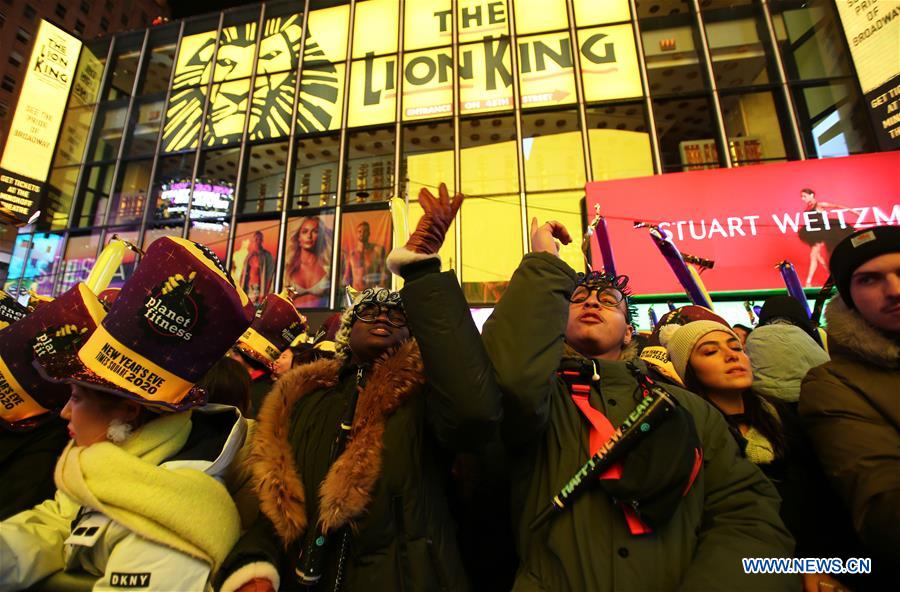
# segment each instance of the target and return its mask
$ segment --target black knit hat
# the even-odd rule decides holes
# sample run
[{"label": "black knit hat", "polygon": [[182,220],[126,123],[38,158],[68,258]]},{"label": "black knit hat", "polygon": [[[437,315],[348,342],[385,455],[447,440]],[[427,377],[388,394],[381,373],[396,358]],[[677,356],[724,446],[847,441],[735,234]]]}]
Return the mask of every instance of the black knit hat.
[{"label": "black knit hat", "polygon": [[850,291],[851,279],[854,271],[869,260],[884,254],[900,252],[900,226],[879,226],[855,232],[847,237],[838,244],[832,253],[829,266],[832,277],[843,300],[850,308],[855,308]]},{"label": "black knit hat", "polygon": [[815,329],[806,312],[802,303],[790,295],[781,294],[770,297],[765,302],[759,314],[759,319],[758,326],[763,326],[769,324],[778,319],[785,320],[801,328],[812,336],[813,336]]}]

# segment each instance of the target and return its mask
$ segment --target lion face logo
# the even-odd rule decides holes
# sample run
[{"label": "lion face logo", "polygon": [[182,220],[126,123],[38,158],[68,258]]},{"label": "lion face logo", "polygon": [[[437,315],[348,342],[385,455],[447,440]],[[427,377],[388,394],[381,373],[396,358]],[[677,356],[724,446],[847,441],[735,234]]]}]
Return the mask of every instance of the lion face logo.
[{"label": "lion face logo", "polygon": [[[163,149],[167,152],[196,148],[201,129],[204,146],[213,147],[240,143],[249,101],[248,139],[261,140],[286,136],[290,132],[302,31],[302,14],[266,19],[260,40],[256,80],[251,94],[250,77],[256,45],[256,23],[224,28],[217,52],[214,33],[192,36],[193,42],[185,45],[192,54],[179,58],[164,130]],[[338,96],[344,80],[308,32],[304,53],[303,81],[297,108],[298,128],[302,134],[333,129],[339,118]],[[202,126],[203,105],[211,75],[212,81],[206,124]]]}]

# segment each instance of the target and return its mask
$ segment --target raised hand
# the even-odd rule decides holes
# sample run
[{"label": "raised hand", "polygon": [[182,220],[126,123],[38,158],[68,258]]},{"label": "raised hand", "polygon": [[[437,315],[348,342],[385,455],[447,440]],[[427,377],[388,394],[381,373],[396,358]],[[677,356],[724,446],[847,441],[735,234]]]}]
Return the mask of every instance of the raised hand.
[{"label": "raised hand", "polygon": [[406,248],[419,254],[436,254],[442,245],[447,231],[458,211],[464,198],[462,194],[458,193],[451,199],[446,184],[441,183],[439,187],[439,197],[435,197],[427,188],[422,188],[419,194],[419,202],[424,211],[424,215],[419,221],[415,230],[411,235],[406,244]]},{"label": "raised hand", "polygon": [[572,242],[572,238],[564,225],[557,221],[549,221],[539,226],[536,216],[531,221],[531,253],[544,252],[549,253],[555,256],[559,255],[559,243],[566,245]]}]

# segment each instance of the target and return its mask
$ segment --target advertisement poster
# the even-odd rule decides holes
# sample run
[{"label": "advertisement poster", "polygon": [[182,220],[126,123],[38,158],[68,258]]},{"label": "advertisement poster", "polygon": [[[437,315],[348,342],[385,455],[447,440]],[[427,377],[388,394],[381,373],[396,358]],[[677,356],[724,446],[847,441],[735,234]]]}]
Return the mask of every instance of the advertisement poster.
[{"label": "advertisement poster", "polygon": [[323,213],[318,215],[293,218],[288,223],[285,253],[284,287],[293,291],[293,303],[299,309],[328,307],[330,294],[333,245],[334,241],[334,213]]},{"label": "advertisement poster", "polygon": [[896,0],[838,0],[836,3],[862,90],[869,105],[869,112],[874,124],[877,139],[882,150],[900,150],[900,3]]},{"label": "advertisement poster", "polygon": [[386,267],[385,258],[391,247],[391,234],[392,228],[390,212],[385,210],[349,213],[342,216],[341,244],[341,287],[351,286],[357,290],[378,286],[389,287],[390,275]]},{"label": "advertisement poster", "polygon": [[15,224],[25,223],[36,210],[48,173],[78,60],[81,42],[76,38],[46,21],[41,20],[15,112],[0,163],[0,214]]},{"label": "advertisement poster", "polygon": [[[230,272],[234,280],[245,292],[255,305],[260,305],[274,288],[275,256],[277,249],[279,221],[275,220],[248,222],[237,225]],[[209,245],[224,262],[225,259],[225,244]]]},{"label": "advertisement poster", "polygon": [[[635,228],[635,222],[653,223],[669,234],[677,248],[684,253],[715,261],[714,268],[703,272],[702,279],[710,292],[785,288],[776,265],[784,259],[794,264],[802,284],[821,287],[828,275],[827,264],[831,249],[846,234],[875,225],[900,225],[900,151],[718,170],[697,171],[624,180],[588,183],[586,187],[588,212],[594,212],[598,203],[606,222],[618,273],[629,274],[635,294],[678,293],[684,291],[644,228]],[[592,242],[592,259],[598,267],[603,260],[596,242]]]}]

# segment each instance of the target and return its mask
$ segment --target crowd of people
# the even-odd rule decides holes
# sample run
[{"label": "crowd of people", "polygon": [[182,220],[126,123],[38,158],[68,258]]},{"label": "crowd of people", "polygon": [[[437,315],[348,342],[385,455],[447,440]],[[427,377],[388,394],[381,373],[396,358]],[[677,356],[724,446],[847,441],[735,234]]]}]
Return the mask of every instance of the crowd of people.
[{"label": "crowd of people", "polygon": [[[834,247],[829,267],[838,292],[827,304],[823,331],[792,298],[778,295],[765,302],[756,327],[736,328],[707,307],[686,306],[667,313],[649,336],[636,334],[628,276],[575,271],[559,257],[559,245],[573,240],[560,222],[532,223],[530,248],[480,333],[453,271],[442,272],[438,252],[463,199],[441,184],[437,198],[424,188],[418,199],[425,213],[409,240],[387,256],[387,267],[404,281],[399,293],[382,286],[349,291],[352,302],[314,333],[289,294],[268,293],[258,307],[210,250],[184,239],[164,237],[154,241],[121,291],[100,301],[84,283],[27,311],[5,298],[0,306],[0,590],[439,591],[774,590],[816,592],[895,589],[900,572],[900,226],[859,229]],[[824,567],[749,573],[747,559],[796,558],[872,559],[870,574]]]}]

